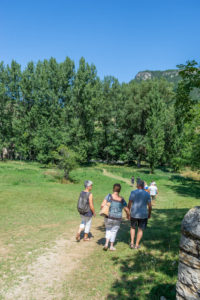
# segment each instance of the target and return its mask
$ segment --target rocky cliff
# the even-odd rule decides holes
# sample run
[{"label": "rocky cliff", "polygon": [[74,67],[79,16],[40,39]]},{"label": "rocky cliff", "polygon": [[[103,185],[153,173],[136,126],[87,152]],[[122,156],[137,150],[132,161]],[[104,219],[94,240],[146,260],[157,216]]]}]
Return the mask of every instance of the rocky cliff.
[{"label": "rocky cliff", "polygon": [[167,81],[172,82],[176,85],[180,79],[179,72],[178,70],[174,70],[158,71],[153,71],[148,70],[144,71],[138,72],[136,76],[135,75],[135,80],[138,81],[146,80],[151,79],[158,79],[165,78]]}]

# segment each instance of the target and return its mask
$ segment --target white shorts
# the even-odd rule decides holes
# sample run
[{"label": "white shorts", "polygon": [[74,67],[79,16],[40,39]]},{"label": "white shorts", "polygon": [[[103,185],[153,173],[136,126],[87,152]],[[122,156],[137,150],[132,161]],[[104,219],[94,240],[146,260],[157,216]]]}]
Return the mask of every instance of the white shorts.
[{"label": "white shorts", "polygon": [[92,219],[92,217],[89,217],[81,215],[81,221],[80,228],[84,229],[84,231],[87,235],[90,231]]}]

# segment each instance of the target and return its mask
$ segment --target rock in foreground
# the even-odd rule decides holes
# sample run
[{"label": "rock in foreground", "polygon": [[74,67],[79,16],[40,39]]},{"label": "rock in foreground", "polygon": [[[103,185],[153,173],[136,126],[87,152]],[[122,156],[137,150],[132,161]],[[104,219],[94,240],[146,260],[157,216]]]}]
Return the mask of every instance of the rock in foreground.
[{"label": "rock in foreground", "polygon": [[176,287],[176,300],[200,300],[200,207],[195,207],[188,211],[183,220],[181,230],[182,232],[180,244],[179,264],[178,273],[178,279]]}]

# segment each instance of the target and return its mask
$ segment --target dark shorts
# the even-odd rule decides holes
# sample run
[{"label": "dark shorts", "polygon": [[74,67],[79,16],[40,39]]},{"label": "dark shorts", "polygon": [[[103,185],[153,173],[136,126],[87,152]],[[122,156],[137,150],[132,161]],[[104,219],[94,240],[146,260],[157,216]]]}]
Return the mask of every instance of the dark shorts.
[{"label": "dark shorts", "polygon": [[156,195],[151,195],[151,200],[156,200]]},{"label": "dark shorts", "polygon": [[133,229],[137,229],[135,228],[138,227],[143,230],[145,230],[147,226],[148,220],[147,218],[145,219],[131,218],[131,226]]}]

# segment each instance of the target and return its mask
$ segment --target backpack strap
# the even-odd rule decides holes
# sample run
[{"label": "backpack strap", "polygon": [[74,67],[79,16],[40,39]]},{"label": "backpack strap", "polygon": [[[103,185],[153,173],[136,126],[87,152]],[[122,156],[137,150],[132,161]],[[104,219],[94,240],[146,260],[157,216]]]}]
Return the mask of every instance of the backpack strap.
[{"label": "backpack strap", "polygon": [[112,202],[113,198],[112,200],[112,195],[110,193],[107,201],[108,202]]},{"label": "backpack strap", "polygon": [[[111,202],[113,201],[112,194],[109,194],[109,200],[106,201]],[[124,200],[123,196],[119,202],[122,203],[123,199]]]}]

